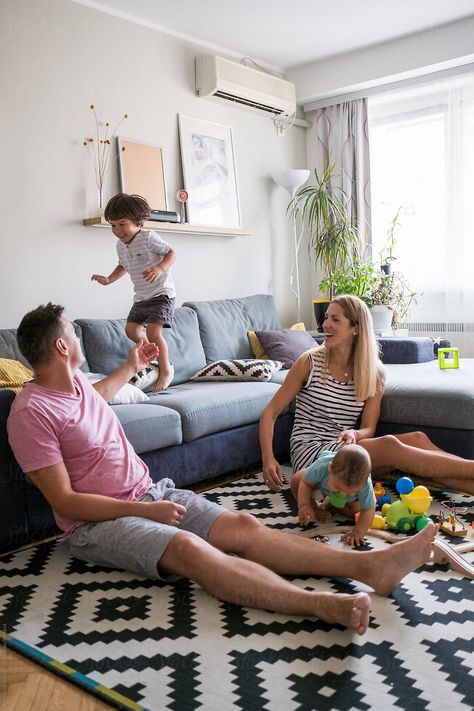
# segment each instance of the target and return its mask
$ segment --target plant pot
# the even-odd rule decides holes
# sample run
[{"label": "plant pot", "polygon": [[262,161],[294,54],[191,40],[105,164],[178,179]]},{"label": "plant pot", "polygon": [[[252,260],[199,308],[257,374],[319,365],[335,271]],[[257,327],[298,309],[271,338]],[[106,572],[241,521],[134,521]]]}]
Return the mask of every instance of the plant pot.
[{"label": "plant pot", "polygon": [[381,264],[381,270],[384,274],[389,275],[391,275],[393,271],[393,265],[390,263],[383,263],[385,264]]},{"label": "plant pot", "polygon": [[320,299],[318,300],[312,300],[314,313],[317,329],[318,331],[322,331],[322,327],[327,309],[329,305],[330,301],[329,299]]},{"label": "plant pot", "polygon": [[386,332],[391,330],[391,327],[393,315],[393,307],[385,305],[379,305],[373,306],[370,310],[373,320],[374,330],[377,331]]}]

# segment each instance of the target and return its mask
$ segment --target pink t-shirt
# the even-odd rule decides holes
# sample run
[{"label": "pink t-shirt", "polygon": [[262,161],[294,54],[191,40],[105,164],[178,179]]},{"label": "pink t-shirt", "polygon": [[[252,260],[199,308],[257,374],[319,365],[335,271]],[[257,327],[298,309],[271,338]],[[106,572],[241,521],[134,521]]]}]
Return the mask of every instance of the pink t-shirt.
[{"label": "pink t-shirt", "polygon": [[[79,370],[74,377],[76,395],[48,389],[31,382],[26,384],[13,403],[7,424],[9,441],[17,461],[25,473],[57,464],[63,461],[69,474],[72,489],[77,492],[102,495],[121,500],[135,500],[147,492],[153,485],[147,466],[136,454],[128,440],[118,419],[113,411]],[[57,525],[68,535],[84,522],[65,519],[54,512]]]}]

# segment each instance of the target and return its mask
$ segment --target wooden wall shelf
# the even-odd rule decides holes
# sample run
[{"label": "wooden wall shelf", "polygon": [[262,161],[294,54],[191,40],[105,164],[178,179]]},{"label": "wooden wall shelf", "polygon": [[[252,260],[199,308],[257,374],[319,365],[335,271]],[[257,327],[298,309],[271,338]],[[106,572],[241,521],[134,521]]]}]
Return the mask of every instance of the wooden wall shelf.
[{"label": "wooden wall shelf", "polygon": [[[210,226],[193,226],[186,223],[172,223],[152,221],[148,221],[143,224],[148,229],[153,229],[160,232],[207,235],[210,236],[248,236],[253,234],[247,230],[236,228],[229,228]],[[110,228],[109,223],[102,217],[96,217],[94,218],[87,218],[83,220],[83,225],[88,226],[106,228]]]}]

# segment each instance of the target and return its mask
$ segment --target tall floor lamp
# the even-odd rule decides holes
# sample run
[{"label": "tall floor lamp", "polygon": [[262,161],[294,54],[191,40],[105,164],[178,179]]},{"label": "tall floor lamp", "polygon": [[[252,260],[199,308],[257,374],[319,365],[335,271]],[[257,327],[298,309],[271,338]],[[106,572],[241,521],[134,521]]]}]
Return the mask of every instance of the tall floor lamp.
[{"label": "tall floor lamp", "polygon": [[[293,234],[292,257],[292,261],[290,273],[290,287],[296,298],[297,304],[297,320],[301,321],[301,304],[300,289],[299,266],[298,255],[303,233],[303,227],[298,238],[297,236],[296,225],[296,217],[293,210],[292,217]],[[272,173],[272,177],[275,183],[282,187],[286,188],[290,193],[292,200],[294,199],[297,189],[303,185],[309,177],[310,171],[302,169],[287,169],[289,170],[276,171]]]}]

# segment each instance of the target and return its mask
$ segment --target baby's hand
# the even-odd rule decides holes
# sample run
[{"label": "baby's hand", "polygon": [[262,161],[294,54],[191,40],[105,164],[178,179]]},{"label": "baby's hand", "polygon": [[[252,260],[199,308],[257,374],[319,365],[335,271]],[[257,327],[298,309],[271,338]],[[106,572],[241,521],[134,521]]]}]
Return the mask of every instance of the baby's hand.
[{"label": "baby's hand", "polygon": [[101,275],[95,274],[94,273],[91,277],[91,281],[96,281],[100,284],[106,286],[104,285],[109,285],[110,281],[109,277]]},{"label": "baby's hand", "polygon": [[364,537],[366,532],[360,531],[355,525],[351,530],[341,536],[341,541],[349,545],[358,547],[363,545],[367,542]]},{"label": "baby's hand", "polygon": [[304,504],[299,507],[298,512],[299,523],[301,527],[307,526],[311,522],[315,520],[314,515],[314,510],[312,504]]},{"label": "baby's hand", "polygon": [[186,512],[186,508],[182,505],[169,501],[155,501],[147,503],[146,514],[146,518],[158,522],[174,526],[178,526]]}]

